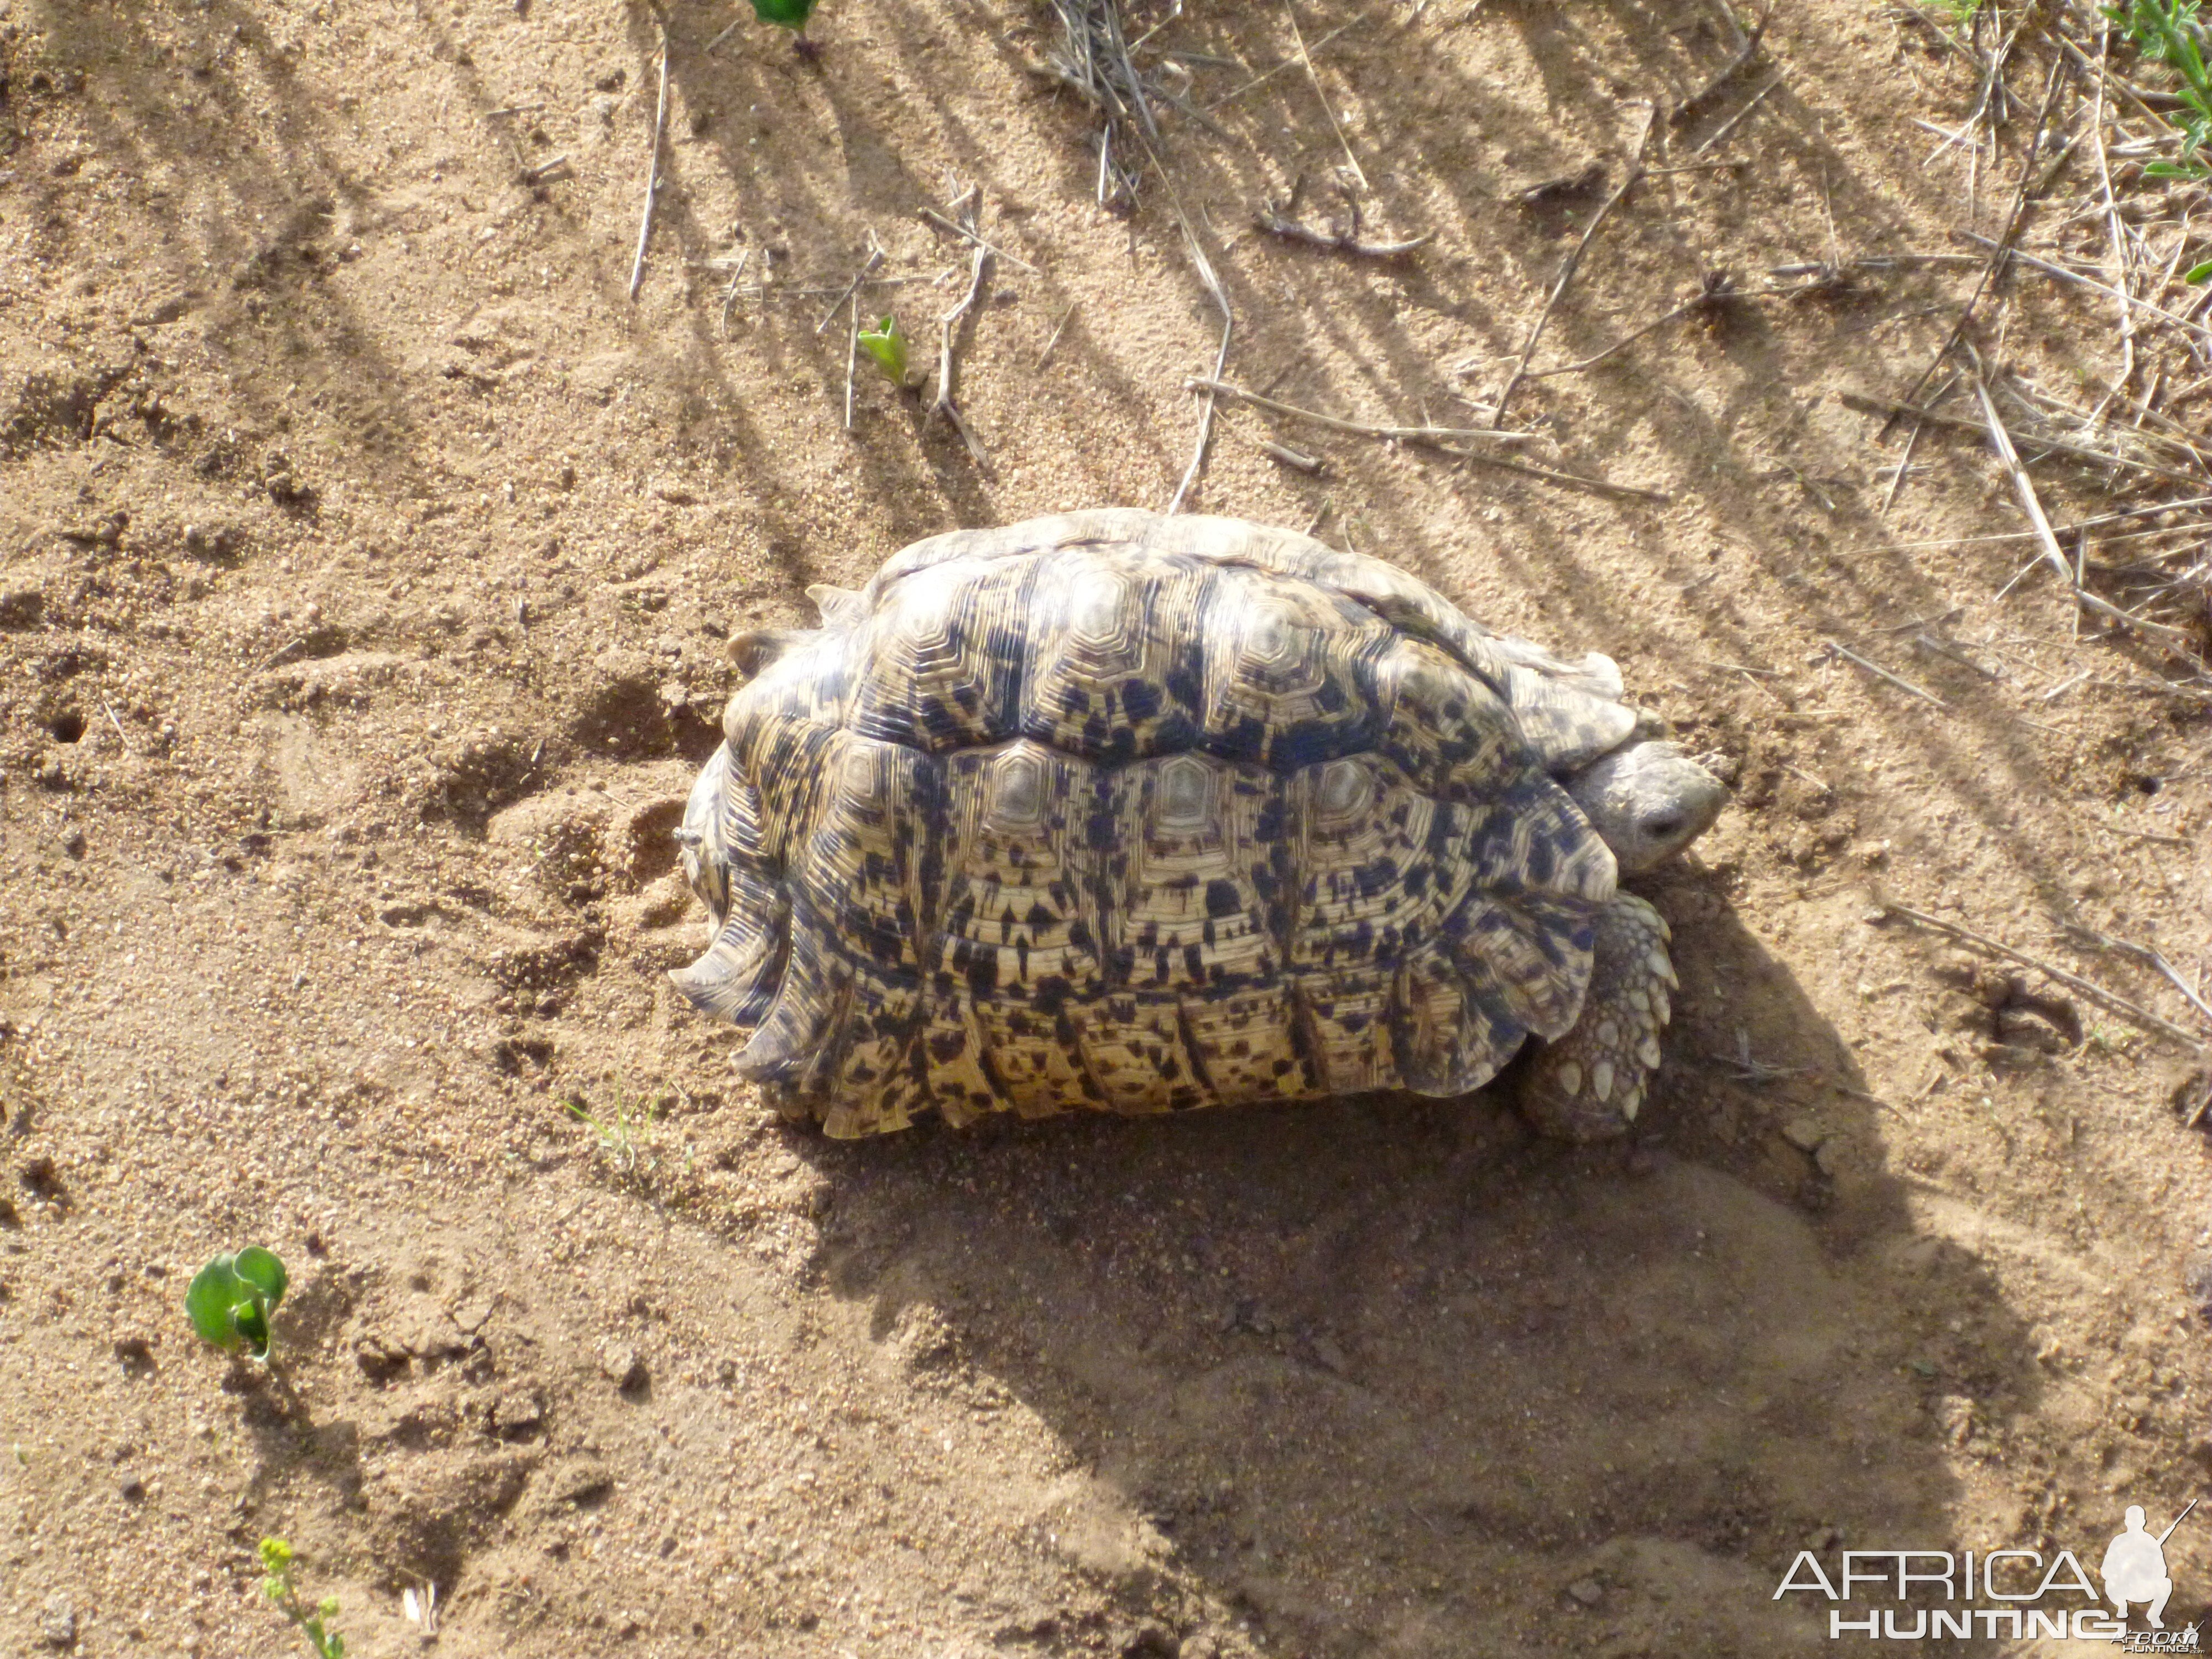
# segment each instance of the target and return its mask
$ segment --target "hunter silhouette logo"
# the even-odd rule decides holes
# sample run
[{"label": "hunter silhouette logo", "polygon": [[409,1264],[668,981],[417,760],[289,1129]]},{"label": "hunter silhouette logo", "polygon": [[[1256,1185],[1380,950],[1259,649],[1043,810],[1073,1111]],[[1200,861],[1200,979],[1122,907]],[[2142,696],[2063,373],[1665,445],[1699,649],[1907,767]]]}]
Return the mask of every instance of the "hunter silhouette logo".
[{"label": "hunter silhouette logo", "polygon": [[2196,1505],[2195,1499],[2154,1539],[2146,1531],[2146,1512],[2141,1506],[2130,1505],[2124,1513],[2125,1530],[2110,1543],[2100,1569],[2107,1596],[2122,1621],[2128,1618],[2130,1602],[2146,1603],[2148,1621],[2154,1629],[2163,1629],[2162,1613],[2174,1586],[2166,1570],[2163,1550],[2165,1542]]}]

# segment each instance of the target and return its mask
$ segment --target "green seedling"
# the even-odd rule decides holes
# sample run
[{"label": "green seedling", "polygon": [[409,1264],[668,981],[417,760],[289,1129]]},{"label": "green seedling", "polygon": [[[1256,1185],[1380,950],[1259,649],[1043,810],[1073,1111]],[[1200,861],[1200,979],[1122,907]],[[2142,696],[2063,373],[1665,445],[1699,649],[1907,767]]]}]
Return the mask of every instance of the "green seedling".
[{"label": "green seedling", "polygon": [[657,1115],[654,1104],[649,1102],[641,1108],[632,1108],[627,1090],[616,1088],[614,1115],[611,1123],[592,1112],[581,1096],[572,1096],[563,1102],[563,1109],[572,1118],[591,1128],[596,1137],[600,1149],[613,1157],[623,1174],[630,1173],[637,1167],[639,1139],[649,1133]]},{"label": "green seedling", "polygon": [[820,46],[805,34],[806,26],[817,0],[751,0],[758,20],[788,28],[794,32],[793,48],[804,57],[812,58],[818,54]]},{"label": "green seedling", "polygon": [[[2212,179],[2212,166],[2203,152],[2212,149],[2212,68],[2207,65],[2205,27],[2199,18],[2199,0],[2128,0],[2128,3],[2110,7],[2104,15],[2124,27],[2144,55],[2172,69],[2179,79],[2181,149],[2176,160],[2154,161],[2144,168],[2145,176],[2194,179]],[[2189,271],[2187,280],[2195,283],[2212,280],[2212,262]]]},{"label": "green seedling", "polygon": [[857,337],[859,344],[887,378],[902,391],[910,387],[908,342],[893,315],[885,314],[875,329],[860,331]]},{"label": "green seedling", "polygon": [[217,1255],[196,1274],[188,1289],[185,1307],[198,1334],[215,1346],[266,1363],[271,1346],[270,1316],[286,1291],[289,1276],[280,1258],[262,1247],[249,1247],[233,1255]]},{"label": "green seedling", "polygon": [[291,1576],[295,1553],[284,1540],[266,1536],[259,1543],[259,1553],[265,1574],[262,1586],[264,1595],[301,1632],[319,1659],[343,1659],[345,1646],[343,1637],[330,1626],[340,1608],[336,1597],[326,1597],[311,1609],[301,1598]]}]

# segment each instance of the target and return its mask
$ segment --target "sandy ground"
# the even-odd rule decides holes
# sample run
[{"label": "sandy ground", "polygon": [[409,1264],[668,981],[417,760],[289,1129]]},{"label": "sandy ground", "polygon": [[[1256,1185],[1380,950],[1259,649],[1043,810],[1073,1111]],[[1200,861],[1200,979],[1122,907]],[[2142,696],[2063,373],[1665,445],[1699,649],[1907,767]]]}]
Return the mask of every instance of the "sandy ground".
[{"label": "sandy ground", "polygon": [[[283,1534],[362,1659],[419,1651],[401,1592],[433,1587],[448,1655],[1774,1655],[1830,1651],[1824,1602],[1772,1592],[1801,1550],[2071,1548],[2093,1567],[2130,1502],[2163,1522],[2209,1486],[2206,1139],[2184,1125],[2190,1058],[2064,988],[1878,917],[1885,897],[1948,916],[2191,1019],[2162,979],[2060,936],[2075,921],[2207,968],[2208,725],[2172,658],[2075,623],[2023,541],[1935,542],[2024,527],[1984,442],[1930,427],[1886,514],[1900,441],[1841,394],[1899,395],[1933,356],[1977,272],[1934,265],[1669,324],[1596,368],[1516,391],[1531,462],[1664,497],[1598,494],[1224,406],[1193,506],[1304,528],[1405,564],[1497,627],[1618,657],[1640,699],[1735,766],[1738,798],[1691,860],[1645,888],[1674,926],[1684,982],[1659,1097],[1633,1141],[1583,1152],[1534,1141],[1493,1101],[1378,1100],[1155,1123],[1086,1119],[839,1146],[775,1123],[661,975],[697,944],[666,833],[719,719],[731,632],[811,620],[806,582],[854,583],[910,538],[1079,505],[1164,505],[1187,465],[1220,326],[1152,172],[1132,216],[1097,206],[1094,113],[1039,75],[1050,15],[1012,0],[829,0],[812,64],[718,0],[672,12],[665,173],[641,292],[628,298],[657,85],[654,21],[604,0],[0,0],[0,1651],[213,1656],[302,1650],[258,1595],[256,1540]],[[1169,174],[1237,309],[1231,380],[1356,420],[1472,425],[1653,112],[1704,84],[1735,44],[1704,3],[1430,3],[1297,14],[1253,5],[1132,15],[1218,131],[1168,114]],[[1700,156],[1745,94],[1650,133],[1647,177],[1607,221],[1536,355],[1540,368],[1593,354],[1726,273],[1761,289],[1777,264],[1959,247],[1954,228],[1998,229],[2018,167],[1929,154],[1976,96],[1964,68],[1876,4],[1802,0],[1767,40],[1779,86]],[[966,249],[917,215],[974,184],[996,258],[962,337],[961,402],[984,459],[862,365],[847,430],[847,323],[823,320],[868,251],[921,362],[970,276]],[[253,1241],[291,1263],[273,1376],[198,1345],[179,1305],[200,1261]],[[2111,313],[2086,292],[2021,279],[1984,349],[2069,394],[2110,372]],[[1431,242],[1387,264],[1256,234],[1251,213],[1303,179],[1300,216]],[[2212,1598],[2212,1519],[2201,1510],[2168,1542],[2177,1625]],[[2037,470],[2055,518],[2129,502],[2056,461]],[[1531,205],[1518,192],[1597,161],[1607,172]],[[1826,653],[1832,641],[1922,688],[1916,696]],[[1316,478],[1267,458],[1270,437],[1325,459]],[[2094,246],[2051,218],[2032,245]]]}]

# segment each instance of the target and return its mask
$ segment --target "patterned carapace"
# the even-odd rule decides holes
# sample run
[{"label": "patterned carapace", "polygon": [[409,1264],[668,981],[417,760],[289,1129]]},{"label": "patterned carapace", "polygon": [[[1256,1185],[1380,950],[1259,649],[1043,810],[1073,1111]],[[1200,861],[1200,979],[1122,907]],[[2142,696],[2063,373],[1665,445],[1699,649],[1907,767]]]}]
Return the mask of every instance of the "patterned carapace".
[{"label": "patterned carapace", "polygon": [[897,1128],[931,1107],[955,1123],[1006,1109],[1036,1116],[1079,1105],[1132,1113],[1394,1088],[1451,1095],[1484,1083],[1532,1036],[1555,1037],[1575,1022],[1590,974],[1593,923],[1614,893],[1615,860],[1555,778],[1619,744],[1636,723],[1607,659],[1570,664],[1479,628],[1431,590],[1384,563],[1241,521],[1102,510],[927,539],[894,556],[859,594],[817,589],[822,629],[738,641],[732,653],[754,673],[727,705],[725,744],[699,780],[684,825],[687,866],[712,913],[712,946],[675,981],[702,1009],[755,1029],[741,1067],[836,1136]]}]

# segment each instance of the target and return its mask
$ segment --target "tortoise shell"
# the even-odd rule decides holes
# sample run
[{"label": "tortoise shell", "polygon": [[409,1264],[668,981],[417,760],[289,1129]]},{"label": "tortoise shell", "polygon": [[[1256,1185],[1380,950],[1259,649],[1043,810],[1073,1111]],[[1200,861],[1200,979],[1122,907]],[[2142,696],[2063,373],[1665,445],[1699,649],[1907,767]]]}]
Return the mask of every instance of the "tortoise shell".
[{"label": "tortoise shell", "polygon": [[1290,532],[1228,520],[1097,510],[928,538],[893,556],[860,593],[817,589],[823,628],[736,641],[732,655],[753,675],[726,706],[724,741],[696,783],[681,833],[688,875],[709,908],[710,948],[673,981],[702,1011],[754,1029],[738,1065],[787,1110],[845,1137],[898,1128],[932,1108],[956,1124],[1003,1109],[1038,1116],[1079,1105],[1132,1114],[1396,1088],[1455,1095],[1486,1082],[1530,1036],[1556,1037],[1575,1022],[1590,974],[1594,920],[1614,892],[1615,860],[1556,779],[1620,744],[1636,725],[1608,659],[1570,664],[1479,627],[1431,589],[1389,565]]}]

